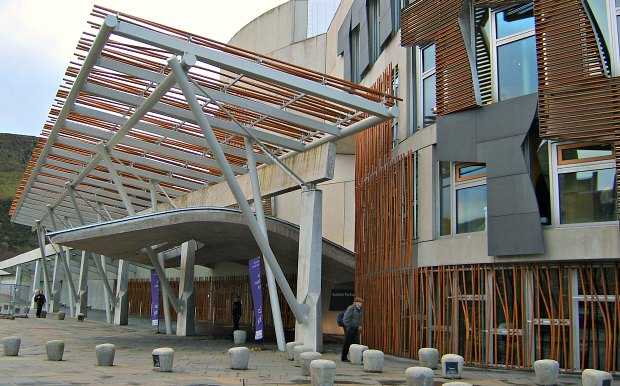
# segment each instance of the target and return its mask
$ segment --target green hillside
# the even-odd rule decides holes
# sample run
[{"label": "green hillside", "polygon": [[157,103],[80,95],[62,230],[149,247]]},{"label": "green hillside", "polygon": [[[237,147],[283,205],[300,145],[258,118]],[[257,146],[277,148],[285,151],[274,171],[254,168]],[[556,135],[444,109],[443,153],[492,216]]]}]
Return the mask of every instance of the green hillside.
[{"label": "green hillside", "polygon": [[0,260],[12,257],[23,252],[33,249],[37,246],[35,234],[26,226],[10,223],[9,210],[27,164],[36,145],[37,141],[36,137],[0,133]]}]

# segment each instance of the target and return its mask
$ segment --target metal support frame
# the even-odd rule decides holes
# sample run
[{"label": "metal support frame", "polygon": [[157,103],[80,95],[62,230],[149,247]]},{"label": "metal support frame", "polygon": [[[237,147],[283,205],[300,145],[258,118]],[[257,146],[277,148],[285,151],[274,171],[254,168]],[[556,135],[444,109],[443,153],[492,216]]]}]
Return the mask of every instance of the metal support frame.
[{"label": "metal support frame", "polygon": [[66,282],[67,280],[69,284],[68,291],[69,289],[70,309],[70,316],[75,318],[75,314],[77,294],[72,275],[70,268],[70,264],[71,258],[70,250],[68,247],[64,247],[64,257],[62,260],[64,265],[65,271],[65,276]]},{"label": "metal support frame", "polygon": [[[39,221],[36,224],[37,234],[37,238],[41,255],[41,261],[43,270],[44,282],[44,291],[47,300],[51,299],[52,293],[51,286],[47,264],[47,258],[45,248],[45,230]],[[48,306],[49,308],[49,301]]]},{"label": "metal support frame", "polygon": [[60,268],[59,265],[59,260],[62,260],[62,256],[57,252],[56,252],[54,260],[54,265],[53,269],[52,278],[51,300],[48,306],[48,310],[56,314],[59,310],[60,302],[60,280],[58,272]]},{"label": "metal support frame", "polygon": [[41,259],[39,259],[35,261],[35,263],[34,270],[32,279],[33,279],[32,289],[31,294],[31,309],[36,309],[36,305],[34,301],[34,296],[40,288],[40,283],[41,263]]},{"label": "metal support frame", "polygon": [[[220,166],[230,189],[233,194],[264,257],[274,272],[275,278],[294,315],[299,323],[304,323],[307,306],[298,303],[272,251],[268,241],[264,236],[252,211],[218,142],[208,121],[205,116],[188,79],[181,63],[175,57],[168,59],[168,64],[172,70],[173,74],[189,105],[194,117],[198,123],[208,144]],[[196,61],[195,55],[186,53],[183,57],[186,66],[193,66]]]},{"label": "metal support frame", "polygon": [[[253,193],[255,210],[257,220],[265,238],[268,238],[260,188],[260,183],[258,177],[253,148],[253,142],[250,138],[245,138],[245,144],[249,171]],[[265,262],[265,268],[271,307],[276,339],[279,351],[285,351],[286,345],[279,301],[277,294],[277,289],[273,273],[268,262]]]},{"label": "metal support frame", "polygon": [[80,271],[78,283],[78,307],[79,311],[77,312],[84,314],[85,317],[88,312],[88,282],[89,264],[90,256],[84,251],[82,251],[81,259],[80,264]]},{"label": "metal support frame", "polygon": [[[170,304],[167,296],[163,296],[162,299],[164,314],[164,319],[166,332],[167,336],[172,334],[172,330],[170,308]],[[150,181],[151,187],[150,192],[152,212],[157,211],[157,188],[158,184],[156,180],[151,179]],[[158,256],[158,261],[160,265],[164,266],[164,255],[160,253]]]}]

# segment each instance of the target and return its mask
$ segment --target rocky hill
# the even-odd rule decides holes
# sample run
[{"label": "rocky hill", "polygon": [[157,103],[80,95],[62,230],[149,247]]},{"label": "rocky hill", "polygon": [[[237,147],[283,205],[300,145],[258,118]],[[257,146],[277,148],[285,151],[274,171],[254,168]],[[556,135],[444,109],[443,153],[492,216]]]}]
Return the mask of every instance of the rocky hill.
[{"label": "rocky hill", "polygon": [[0,260],[3,260],[37,247],[36,237],[29,227],[10,222],[9,210],[18,187],[23,175],[23,173],[37,142],[36,137],[0,133]]}]

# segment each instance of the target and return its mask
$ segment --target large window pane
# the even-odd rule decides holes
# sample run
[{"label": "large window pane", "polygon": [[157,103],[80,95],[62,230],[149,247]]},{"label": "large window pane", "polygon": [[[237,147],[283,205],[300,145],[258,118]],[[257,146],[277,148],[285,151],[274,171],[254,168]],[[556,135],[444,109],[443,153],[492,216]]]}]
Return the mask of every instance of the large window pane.
[{"label": "large window pane", "polygon": [[435,109],[436,105],[436,93],[435,89],[436,79],[436,75],[434,74],[423,80],[423,106],[424,126],[426,126],[435,123],[436,117],[436,113]]},{"label": "large window pane", "polygon": [[559,174],[560,200],[560,220],[563,224],[608,221],[612,221],[617,220],[617,195],[614,169],[601,169],[603,170],[586,171],[582,171]]},{"label": "large window pane", "polygon": [[564,146],[560,147],[561,155],[560,153],[561,161],[574,161],[601,158],[613,158],[613,151],[610,144],[578,144],[580,145]]},{"label": "large window pane", "polygon": [[534,28],[533,4],[532,3],[510,9],[505,11],[499,12],[496,15],[496,24],[497,38],[499,39]]},{"label": "large window pane", "polygon": [[537,76],[536,65],[535,42],[534,37],[529,37],[511,43],[499,46],[497,51],[499,94],[500,101],[537,92]]},{"label": "large window pane", "polygon": [[459,189],[456,194],[457,198],[457,233],[464,233],[482,231],[486,230],[487,193],[487,189],[486,185],[475,186],[475,187]]},{"label": "large window pane", "polygon": [[426,48],[422,50],[422,72],[426,72],[435,68],[435,63],[436,51],[435,44],[431,44]]},{"label": "large window pane", "polygon": [[440,196],[440,235],[442,236],[451,234],[451,173],[450,162],[443,161],[439,163],[440,171],[440,188],[439,192]]}]

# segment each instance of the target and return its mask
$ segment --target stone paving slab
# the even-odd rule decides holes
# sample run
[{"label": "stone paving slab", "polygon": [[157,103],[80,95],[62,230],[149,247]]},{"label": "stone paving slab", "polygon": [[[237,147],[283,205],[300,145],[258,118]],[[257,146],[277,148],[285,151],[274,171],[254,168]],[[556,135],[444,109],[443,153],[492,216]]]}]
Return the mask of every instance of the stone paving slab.
[{"label": "stone paving slab", "polygon": [[[55,385],[97,384],[108,385],[304,385],[310,384],[310,378],[301,374],[301,367],[293,367],[293,362],[287,360],[285,352],[277,352],[275,343],[258,344],[249,342],[245,345],[251,349],[248,370],[233,370],[228,368],[229,363],[227,350],[234,345],[232,340],[216,340],[203,337],[181,337],[158,334],[146,328],[130,326],[113,326],[97,321],[87,320],[80,322],[73,318],[58,321],[53,314],[44,319],[0,319],[0,339],[13,335],[21,337],[22,343],[18,357],[6,357],[0,348],[0,385],[24,385],[28,384]],[[417,365],[417,361],[386,355],[383,373],[364,373],[363,367],[340,362],[340,345],[327,343],[323,357],[337,363],[336,385],[406,385],[405,369]],[[516,385],[534,385],[535,379],[533,371],[523,371],[469,368],[465,368],[462,380],[477,386]],[[160,347],[171,347],[175,350],[173,371],[169,374],[153,371],[151,351]],[[116,355],[113,367],[96,367],[95,346],[102,343],[112,343],[116,345]],[[45,342],[54,339],[65,340],[65,351],[61,362],[46,361]],[[580,374],[560,374],[559,386],[581,385]],[[435,370],[435,385],[441,385],[449,380],[441,378],[439,370]]]}]

